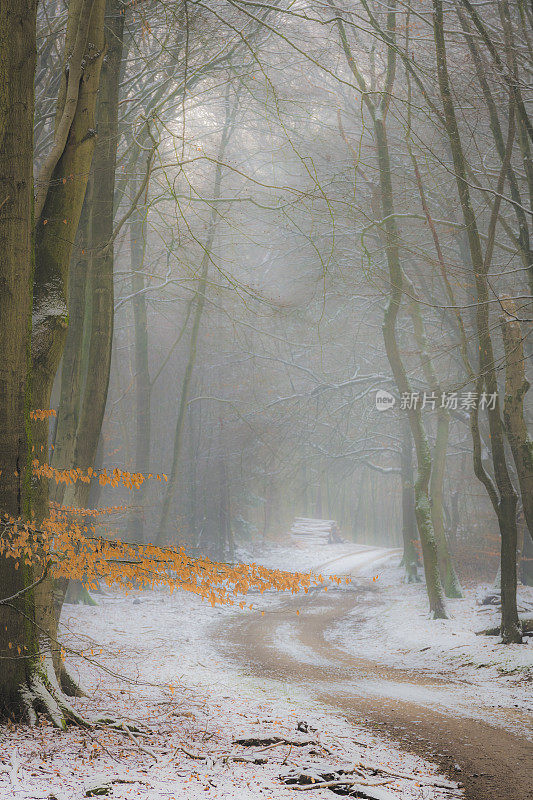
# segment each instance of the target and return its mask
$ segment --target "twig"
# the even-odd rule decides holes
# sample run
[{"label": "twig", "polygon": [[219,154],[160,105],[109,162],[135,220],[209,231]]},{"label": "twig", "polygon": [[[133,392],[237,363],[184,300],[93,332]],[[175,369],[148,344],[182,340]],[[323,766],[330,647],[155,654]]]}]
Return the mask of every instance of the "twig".
[{"label": "twig", "polygon": [[234,739],[232,743],[246,747],[251,746],[267,745],[270,746],[279,744],[283,744],[302,747],[304,746],[311,745],[320,746],[327,751],[327,749],[317,741],[309,739],[303,740],[294,740],[279,736],[268,736],[263,738],[249,737]]},{"label": "twig", "polygon": [[299,791],[303,791],[327,788],[348,787],[352,787],[365,793],[366,788],[370,788],[374,786],[378,786],[385,785],[392,782],[393,779],[374,783],[359,780],[341,779],[319,782],[302,785],[289,785],[289,788]]},{"label": "twig", "polygon": [[128,727],[126,723],[122,723],[122,728],[126,734],[134,743],[139,750],[152,758],[157,762],[158,758],[154,751],[150,748],[144,747],[139,743],[133,734]]},{"label": "twig", "polygon": [[228,764],[231,761],[242,763],[263,764],[267,763],[268,759],[262,757],[248,756],[232,754],[222,756],[218,756],[215,760],[221,760]]},{"label": "twig", "polygon": [[182,746],[178,746],[174,752],[172,759],[178,751],[185,753],[189,758],[204,761],[213,760],[213,762],[220,761],[228,762],[233,761],[243,763],[263,764],[267,763],[267,759],[260,757],[239,755],[234,753],[214,755],[214,754],[207,755],[198,753],[193,753]]},{"label": "twig", "polygon": [[255,751],[257,753],[272,749],[286,743],[283,741],[277,741],[279,742],[274,742],[263,747]]},{"label": "twig", "polygon": [[370,765],[359,762],[358,767],[372,771],[372,772],[415,781],[421,784],[438,788],[452,789],[456,790],[459,786],[455,783],[437,779],[431,780],[418,775],[412,775],[382,768],[378,766]]},{"label": "twig", "polygon": [[207,760],[207,756],[203,754],[199,754],[193,753],[187,750],[187,749],[180,745],[175,750],[171,758],[172,758],[180,751],[192,759],[203,760]]},{"label": "twig", "polygon": [[0,605],[9,603],[18,597],[30,591],[45,580],[46,576],[47,576],[51,561],[46,563],[44,570],[40,578],[39,578],[29,585],[24,587],[9,597],[0,599]]}]

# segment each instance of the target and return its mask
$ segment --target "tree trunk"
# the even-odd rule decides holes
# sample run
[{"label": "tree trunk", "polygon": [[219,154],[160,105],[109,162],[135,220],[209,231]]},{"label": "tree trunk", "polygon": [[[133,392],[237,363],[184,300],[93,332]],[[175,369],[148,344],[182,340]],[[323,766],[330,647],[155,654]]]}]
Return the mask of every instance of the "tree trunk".
[{"label": "tree trunk", "polygon": [[[398,346],[396,327],[397,318],[403,294],[403,272],[400,259],[399,246],[400,237],[395,214],[390,157],[386,126],[386,118],[393,91],[396,72],[396,13],[394,0],[389,5],[386,18],[387,40],[387,61],[383,89],[374,101],[363,74],[359,69],[348,42],[342,20],[336,19],[348,66],[352,72],[362,93],[362,99],[372,118],[374,138],[377,151],[382,215],[389,284],[389,299],[382,328],[387,356],[400,394],[411,395],[411,388]],[[434,618],[446,618],[445,602],[439,572],[436,546],[429,499],[429,483],[431,471],[431,453],[421,419],[421,413],[419,407],[409,407],[408,416],[417,456],[417,476],[414,487],[415,497],[415,514],[420,537],[430,610]]]},{"label": "tree trunk", "polygon": [[[12,518],[27,519],[33,511],[31,492],[31,438],[29,413],[33,404],[31,389],[31,320],[34,255],[32,246],[34,77],[36,58],[36,3],[10,0],[0,5],[0,159],[0,245],[2,256],[0,263],[0,342],[2,356],[0,368],[0,513]],[[46,711],[56,725],[64,727],[66,717],[78,718],[63,697],[51,666],[50,637],[42,624],[45,605],[40,601],[43,596],[51,606],[51,582],[47,575],[46,557],[30,565],[0,555],[0,715],[36,723],[38,710]],[[2,538],[9,536],[10,526],[2,519]]]},{"label": "tree trunk", "polygon": [[229,495],[229,485],[226,460],[226,455],[223,436],[223,424],[221,419],[219,419],[218,454],[218,486],[219,502],[218,525],[216,544],[216,555],[217,559],[222,560],[229,554],[230,558],[233,554],[233,541],[231,527],[231,513]]},{"label": "tree trunk", "polygon": [[168,533],[168,529],[171,504],[177,487],[179,464],[182,446],[183,430],[191,382],[195,364],[199,330],[204,307],[208,273],[212,250],[217,228],[218,216],[216,201],[220,196],[224,155],[232,130],[237,103],[232,109],[226,97],[226,116],[218,152],[215,173],[213,195],[215,202],[212,208],[204,250],[204,255],[201,263],[196,295],[196,306],[189,345],[189,354],[181,389],[174,439],[172,466],[163,502],[161,515],[157,538],[157,543],[162,544]]},{"label": "tree trunk", "polygon": [[[144,228],[145,218],[137,208],[133,213],[130,234],[131,266],[131,285],[133,297],[135,373],[135,470],[145,475],[149,473],[150,459],[151,417],[150,419],[151,392],[148,349],[148,327],[143,268],[145,245],[147,232]],[[142,542],[144,538],[144,507],[147,485],[146,481],[134,491],[132,499],[133,510],[130,516],[129,527],[133,542]]]},{"label": "tree trunk", "polygon": [[[33,371],[33,395],[36,408],[49,408],[52,387],[63,350],[68,323],[67,295],[68,291],[68,274],[74,240],[80,219],[95,143],[95,109],[104,44],[103,35],[104,0],[71,0],[67,28],[65,54],[69,67],[65,74],[58,104],[58,127],[67,110],[63,107],[70,90],[69,81],[73,80],[70,57],[76,49],[79,31],[88,23],[83,18],[88,11],[89,19],[83,54],[81,77],[76,106],[64,148],[54,168],[46,193],[40,218],[36,220],[36,265],[34,287],[32,347]],[[47,460],[48,423],[44,421],[33,424],[35,451],[37,458]],[[37,517],[45,517],[48,512],[48,487],[46,481],[41,481],[35,492],[35,510]]]},{"label": "tree trunk", "polygon": [[[440,573],[446,597],[462,598],[462,591],[449,550],[444,527],[443,492],[448,444],[450,420],[448,411],[439,404],[437,408],[437,430],[432,462],[432,469],[430,481],[430,495],[432,519],[438,555]],[[414,335],[424,376],[432,393],[437,399],[437,404],[443,393],[428,350],[424,323],[415,288],[404,275],[410,297],[408,308],[413,324]]]},{"label": "tree trunk", "polygon": [[272,474],[267,478],[264,505],[263,528],[263,539],[267,540],[271,534],[273,510],[275,498],[275,480]]},{"label": "tree trunk", "polygon": [[[433,20],[439,89],[444,112],[446,132],[450,143],[459,198],[468,239],[470,255],[477,295],[476,318],[476,328],[479,347],[479,371],[478,390],[485,386],[488,394],[495,397],[494,407],[487,406],[496,489],[490,485],[490,479],[484,473],[479,457],[475,455],[475,473],[484,484],[497,511],[501,538],[502,638],[505,643],[522,641],[516,601],[516,560],[517,540],[516,511],[517,497],[511,482],[506,459],[494,355],[490,333],[489,310],[489,294],[486,274],[491,261],[489,249],[483,257],[480,237],[466,173],[466,165],[457,121],[448,71],[444,27],[442,0],[433,0]],[[492,214],[490,226],[493,237],[499,207],[497,198]],[[497,195],[501,196],[502,182],[507,170],[505,160],[500,177]],[[477,411],[470,416],[477,427]],[[473,427],[474,443],[476,438],[476,431]]]},{"label": "tree trunk", "polygon": [[[384,319],[383,330],[386,351],[396,383],[401,394],[405,396],[413,394],[401,357],[396,336],[396,322],[403,292],[403,273],[400,262],[399,249],[399,235],[394,210],[391,169],[389,151],[385,125],[382,117],[376,116],[374,120],[374,128],[378,154],[383,217],[385,221],[386,254],[390,280],[390,296]],[[437,547],[434,533],[429,496],[429,483],[431,471],[431,454],[429,444],[422,424],[420,407],[416,406],[408,409],[408,417],[417,455],[418,474],[415,483],[415,513],[420,537],[430,610],[434,618],[447,618],[438,565]]]},{"label": "tree trunk", "polygon": [[[124,22],[125,18],[120,0],[107,0],[104,23],[106,51],[102,67],[98,100],[98,137],[93,162],[93,178],[90,199],[90,258],[89,290],[91,294],[91,320],[86,382],[81,406],[73,458],[73,466],[85,469],[94,466],[107,398],[110,372],[114,317],[113,256],[114,199],[118,122],[119,79],[122,56]],[[78,482],[68,487],[65,493],[65,504],[77,507],[86,507],[91,484]]]},{"label": "tree trunk", "polygon": [[[88,242],[88,229],[89,213],[87,195],[91,190],[88,186],[76,239],[75,250],[70,269],[68,306],[69,322],[62,362],[60,394],[51,464],[55,469],[68,469],[73,466],[74,452],[82,392],[83,375],[84,331],[84,323],[87,316],[86,296],[87,276],[89,265]],[[50,486],[50,498],[57,503],[62,504],[66,484],[60,482]]]},{"label": "tree trunk", "polygon": [[176,427],[174,436],[173,459],[169,478],[163,502],[157,540],[158,544],[162,544],[168,533],[168,528],[171,504],[177,485],[179,464],[182,446],[183,429],[191,381],[196,360],[197,345],[199,328],[205,302],[205,295],[207,280],[207,272],[210,259],[208,254],[212,245],[212,237],[203,260],[197,291],[197,301],[189,345],[189,354],[181,389]]},{"label": "tree trunk", "polygon": [[198,511],[197,460],[200,431],[196,432],[194,424],[194,418],[196,413],[201,414],[201,408],[197,412],[195,408],[196,403],[189,407],[187,432],[188,434],[188,503],[187,526],[190,541],[196,542],[198,533]]},{"label": "tree trunk", "polygon": [[418,557],[416,549],[417,533],[415,511],[412,453],[412,440],[409,422],[406,416],[402,419],[401,472],[402,502],[402,527],[403,549],[402,564],[405,570],[405,577],[408,584],[419,580],[417,571],[418,563]]},{"label": "tree trunk", "polygon": [[[31,389],[29,378],[29,358],[33,258],[31,241],[32,219],[32,180],[34,92],[33,87],[36,58],[36,1],[7,0],[0,5],[0,178],[0,343],[2,356],[0,365],[0,513],[15,518],[29,515],[31,478],[29,420]],[[29,710],[24,701],[24,693],[33,679],[35,665],[38,659],[38,644],[34,620],[34,599],[29,587],[32,582],[31,567],[16,568],[16,560],[0,555],[0,715],[16,718],[27,717]],[[1,537],[7,536],[9,529],[1,525]]]},{"label": "tree trunk", "polygon": [[529,586],[533,586],[533,539],[526,525],[524,528],[524,532],[521,565],[521,578],[523,583]]},{"label": "tree trunk", "polygon": [[446,596],[452,598],[461,598],[463,594],[446,538],[444,521],[443,492],[448,444],[450,420],[449,415],[445,410],[439,408],[437,423],[437,429],[435,445],[433,453],[433,468],[430,481],[430,492],[433,524],[437,543],[441,576]]},{"label": "tree trunk", "polygon": [[533,560],[529,560],[532,554],[533,528],[533,443],[529,436],[524,414],[524,398],[530,386],[526,378],[523,340],[520,324],[515,315],[514,302],[508,297],[501,300],[506,313],[500,317],[505,353],[505,396],[503,412],[507,436],[511,449],[517,473],[527,531],[524,531],[524,546],[522,554],[522,577],[525,584],[533,585]]},{"label": "tree trunk", "polygon": [[[35,228],[36,265],[34,282],[32,348],[33,402],[37,408],[48,408],[55,377],[64,346],[68,324],[67,295],[72,249],[83,206],[95,143],[95,110],[104,45],[104,0],[70,0],[65,47],[65,70],[58,100],[55,139],[51,154],[61,145],[54,167],[37,188],[36,204],[42,209]],[[57,623],[54,611],[52,579],[48,578],[36,588],[36,620],[45,640],[44,647],[59,679],[65,686],[71,682],[65,678],[57,634]],[[45,478],[35,485],[33,507],[37,521],[46,518],[49,510],[48,482]],[[36,458],[44,462],[48,457],[48,423],[35,422],[32,426]],[[61,701],[53,709],[50,703],[49,712],[56,724],[64,724],[65,715],[79,719],[73,710]],[[65,118],[68,122],[68,132],[64,131]],[[74,95],[76,104],[70,105]],[[59,692],[59,685],[51,688]]]}]

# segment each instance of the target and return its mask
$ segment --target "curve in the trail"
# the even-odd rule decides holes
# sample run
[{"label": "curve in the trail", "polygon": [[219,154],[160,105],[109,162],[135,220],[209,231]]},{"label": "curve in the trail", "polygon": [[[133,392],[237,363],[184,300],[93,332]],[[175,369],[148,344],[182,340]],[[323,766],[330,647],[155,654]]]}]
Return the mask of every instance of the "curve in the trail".
[{"label": "curve in the trail", "polygon": [[[463,782],[467,800],[533,800],[533,744],[528,738],[505,728],[496,712],[490,720],[477,718],[474,703],[468,704],[468,690],[464,696],[462,683],[420,671],[388,667],[354,655],[326,640],[326,631],[359,604],[379,604],[379,592],[374,584],[358,578],[347,591],[310,592],[305,598],[292,598],[262,615],[253,613],[245,618],[237,617],[216,636],[217,644],[243,667],[256,675],[294,684],[305,685],[311,696],[340,710],[348,719],[373,727],[401,744],[405,749],[433,759],[452,779]],[[353,572],[389,557],[391,552],[379,547],[355,550],[351,557],[332,560],[321,567],[322,574]],[[528,725],[524,713],[506,709],[507,720],[521,725]]]}]

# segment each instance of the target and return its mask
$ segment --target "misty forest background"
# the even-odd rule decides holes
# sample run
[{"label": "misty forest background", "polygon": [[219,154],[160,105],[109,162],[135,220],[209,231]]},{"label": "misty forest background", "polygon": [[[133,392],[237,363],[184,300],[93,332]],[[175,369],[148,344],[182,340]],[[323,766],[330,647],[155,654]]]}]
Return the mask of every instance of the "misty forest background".
[{"label": "misty forest background", "polygon": [[[336,519],[345,539],[403,547],[407,580],[426,578],[432,615],[446,616],[446,596],[459,596],[464,582],[501,582],[503,639],[520,641],[515,580],[533,583],[533,461],[530,393],[533,274],[531,200],[533,193],[531,99],[532,11],[525,0],[327,1],[161,0],[46,0],[40,3],[2,3],[2,76],[10,78],[17,102],[3,89],[1,112],[0,238],[4,262],[2,314],[2,507],[9,515],[47,517],[49,502],[69,509],[120,506],[101,530],[129,542],[187,547],[189,553],[232,561],[237,546],[284,538],[295,516]],[[28,445],[28,406],[57,413],[31,422],[33,454],[56,470],[102,468],[167,475],[168,480],[147,480],[132,491],[87,483],[25,482],[19,452]],[[32,583],[31,575],[16,578],[5,557],[1,569],[17,592]],[[388,412],[376,409],[376,391],[390,391],[397,403]],[[470,392],[497,400],[473,409],[461,400]],[[26,351],[31,303],[33,323],[30,370]],[[401,408],[410,392],[420,393],[417,407]],[[457,393],[457,403],[443,409],[441,395]],[[16,628],[15,613],[4,605],[0,612]],[[438,401],[421,409],[424,392]]]}]

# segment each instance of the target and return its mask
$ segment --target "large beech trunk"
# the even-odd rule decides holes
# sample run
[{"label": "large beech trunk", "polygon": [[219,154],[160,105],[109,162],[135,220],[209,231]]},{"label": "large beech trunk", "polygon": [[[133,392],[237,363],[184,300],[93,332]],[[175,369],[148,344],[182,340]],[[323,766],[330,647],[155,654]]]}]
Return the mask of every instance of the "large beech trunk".
[{"label": "large beech trunk", "polygon": [[[0,286],[0,344],[2,355],[0,365],[0,487],[1,537],[10,535],[5,517],[28,518],[32,509],[30,412],[32,401],[30,376],[31,360],[31,325],[33,266],[32,228],[33,184],[32,178],[33,146],[34,79],[36,57],[36,2],[8,0],[0,5],[0,162]],[[46,711],[57,726],[64,726],[66,717],[78,718],[63,696],[50,665],[50,640],[41,624],[45,606],[40,602],[41,596],[51,601],[51,586],[44,561],[37,560],[32,566],[0,555],[0,716],[36,722],[38,711]]]},{"label": "large beech trunk", "polygon": [[[68,305],[69,313],[69,322],[62,362],[59,400],[53,450],[51,456],[51,465],[58,470],[72,468],[83,385],[84,347],[84,322],[90,315],[90,307],[86,301],[87,276],[89,268],[88,239],[88,224],[89,220],[88,205],[86,197],[81,216],[70,268]],[[65,493],[65,483],[59,482],[50,486],[50,498],[55,502],[61,504]],[[88,185],[87,194],[91,191]]]},{"label": "large beech trunk", "polygon": [[[107,398],[110,371],[114,321],[113,258],[114,196],[118,125],[119,78],[123,44],[124,16],[120,0],[107,0],[105,11],[105,31],[106,53],[101,72],[98,100],[98,137],[92,165],[93,178],[89,200],[91,211],[89,230],[90,248],[89,291],[91,298],[91,308],[86,380],[80,409],[73,456],[73,466],[85,469],[94,466]],[[85,507],[88,503],[90,484],[78,482],[68,487],[64,497],[66,506]]]},{"label": "large beech trunk", "polygon": [[[90,11],[82,58],[82,68],[76,107],[62,152],[54,168],[43,204],[40,218],[36,220],[36,263],[34,287],[32,348],[33,370],[33,400],[37,408],[49,408],[52,387],[64,346],[68,324],[68,275],[72,249],[80,218],[95,144],[95,110],[104,45],[103,36],[104,1],[96,0],[89,4],[84,0],[70,3],[64,56],[69,62],[69,71],[64,75],[72,77],[72,60],[84,22],[83,15]],[[33,427],[36,456],[44,462],[47,458],[48,422],[36,422]],[[48,489],[46,481],[42,481],[35,498],[37,516],[45,517],[48,511]],[[58,127],[63,119],[63,105],[70,88],[66,76],[58,104]]]},{"label": "large beech trunk", "polygon": [[[79,313],[65,347],[61,387],[61,404],[58,425],[58,439],[52,463],[64,468],[79,467],[85,470],[96,465],[98,446],[107,398],[113,335],[114,305],[113,278],[113,248],[112,244],[116,153],[118,134],[118,109],[119,75],[122,56],[124,17],[119,0],[107,0],[102,25],[105,38],[105,58],[101,68],[97,107],[98,135],[92,161],[90,182],[86,189],[85,208],[78,234],[82,275],[77,262],[69,278],[80,282],[71,288],[69,299],[69,313]],[[72,508],[85,508],[89,503],[91,484],[79,481],[57,492],[57,500]],[[55,588],[55,626],[59,619],[69,581],[61,581]],[[79,580],[70,585],[70,594],[86,604],[92,604],[90,596]],[[66,685],[70,683],[60,666],[59,677]],[[54,661],[60,664],[58,656],[54,653]],[[59,464],[60,456],[65,463]]]},{"label": "large beech trunk", "polygon": [[[34,93],[33,86],[36,57],[36,3],[25,0],[7,0],[0,5],[0,147],[2,154],[0,161],[0,307],[0,452],[0,514],[18,518],[29,511],[31,470],[29,462],[30,445],[28,425],[31,393],[28,379],[32,282],[32,162]],[[33,667],[38,656],[38,646],[35,628],[31,623],[34,617],[33,594],[27,588],[32,582],[32,570],[26,566],[15,570],[15,561],[0,556],[0,714],[15,717],[23,716],[25,712],[23,693],[32,679]],[[0,536],[8,533],[2,525]]]},{"label": "large beech trunk", "polygon": [[[54,143],[41,174],[37,191],[36,204],[39,214],[35,221],[35,266],[33,309],[32,351],[33,403],[38,408],[49,408],[53,383],[64,346],[69,319],[67,305],[69,270],[74,242],[80,219],[96,140],[95,109],[104,50],[104,0],[70,0],[65,45],[65,61],[69,67],[64,73],[58,101]],[[36,621],[43,640],[42,647],[52,663],[47,671],[49,681],[54,674],[72,694],[78,692],[66,675],[57,638],[57,624],[54,609],[52,580],[48,576],[36,589]],[[55,724],[63,725],[66,718],[80,719],[63,699],[57,679],[49,694],[55,699],[46,706]],[[35,515],[38,520],[47,517],[49,496],[48,480],[41,480],[35,487],[32,499]],[[48,426],[46,422],[37,422],[32,425],[36,458],[44,462],[48,459]]]}]

